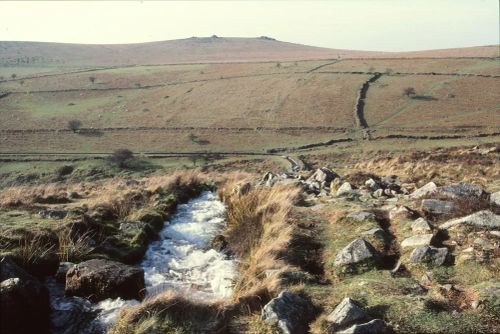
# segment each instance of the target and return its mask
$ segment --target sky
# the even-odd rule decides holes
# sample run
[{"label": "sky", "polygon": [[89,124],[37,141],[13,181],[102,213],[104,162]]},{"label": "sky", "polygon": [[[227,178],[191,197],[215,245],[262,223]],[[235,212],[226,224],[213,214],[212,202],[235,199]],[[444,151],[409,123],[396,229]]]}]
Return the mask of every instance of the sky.
[{"label": "sky", "polygon": [[8,1],[0,1],[0,41],[36,41],[107,44],[118,43],[134,43],[216,35],[226,37],[246,37],[269,36],[283,41],[332,48],[390,51],[405,51],[499,44],[499,0],[343,0],[305,1],[242,1]]}]

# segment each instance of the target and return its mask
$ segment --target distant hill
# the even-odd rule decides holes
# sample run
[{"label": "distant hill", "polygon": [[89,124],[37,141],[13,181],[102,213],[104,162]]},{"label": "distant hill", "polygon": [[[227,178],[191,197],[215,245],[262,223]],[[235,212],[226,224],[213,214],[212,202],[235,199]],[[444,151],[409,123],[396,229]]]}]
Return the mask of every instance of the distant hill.
[{"label": "distant hill", "polygon": [[478,56],[489,57],[498,56],[498,46],[492,46],[456,49],[424,51],[403,53],[377,52],[323,48],[278,41],[268,37],[250,38],[230,38],[213,36],[211,37],[193,37],[184,39],[133,44],[73,44],[61,43],[8,41],[0,42],[0,66],[11,65],[38,65],[95,66],[132,65],[210,62],[236,62],[301,60],[341,58],[406,57],[451,57],[455,56],[466,57]]}]

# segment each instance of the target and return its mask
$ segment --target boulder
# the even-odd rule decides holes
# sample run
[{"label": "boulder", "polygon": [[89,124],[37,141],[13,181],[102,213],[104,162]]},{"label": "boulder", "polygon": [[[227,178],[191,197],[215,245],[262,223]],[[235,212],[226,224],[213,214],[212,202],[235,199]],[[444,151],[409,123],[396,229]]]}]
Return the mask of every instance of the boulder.
[{"label": "boulder", "polygon": [[354,265],[374,261],[378,255],[376,250],[369,242],[362,238],[357,238],[349,244],[335,257],[334,264],[338,266]]},{"label": "boulder", "polygon": [[385,194],[383,189],[377,189],[379,190],[375,190],[373,193],[373,197],[378,198],[384,196],[384,194]]},{"label": "boulder", "polygon": [[360,222],[370,221],[374,221],[375,220],[375,216],[373,213],[365,211],[354,211],[356,212],[352,212],[347,215],[346,218],[354,220]]},{"label": "boulder", "polygon": [[380,189],[380,185],[373,179],[371,178],[365,181],[365,186],[370,189],[370,190],[375,191],[379,189]]},{"label": "boulder", "polygon": [[346,298],[327,316],[326,320],[331,323],[337,328],[342,328],[352,324],[360,320],[362,320],[368,316],[367,312],[362,308],[354,301],[350,298]]},{"label": "boulder", "polygon": [[392,220],[398,218],[410,218],[414,216],[414,212],[405,206],[399,206],[394,208],[389,211],[389,218]]},{"label": "boulder", "polygon": [[348,196],[352,194],[354,189],[353,189],[352,185],[348,182],[344,182],[337,190],[336,195],[337,197]]},{"label": "boulder", "polygon": [[421,246],[414,249],[410,256],[410,261],[414,263],[425,263],[430,264],[435,266],[439,266],[443,265],[446,260],[448,253],[448,249],[444,247],[442,248],[437,248],[430,246]]},{"label": "boulder", "polygon": [[278,180],[278,176],[270,172],[267,172],[262,179],[261,184],[263,184],[267,187],[272,187]]},{"label": "boulder", "polygon": [[490,202],[495,205],[500,206],[500,191],[493,193],[490,196]]},{"label": "boulder", "polygon": [[432,231],[431,227],[427,220],[424,218],[419,218],[412,222],[411,227],[412,231],[418,233],[428,233]]},{"label": "boulder", "polygon": [[120,297],[124,299],[142,299],[144,295],[145,286],[143,269],[113,261],[100,259],[94,259],[77,264],[69,269],[66,275],[66,280],[65,291],[67,296],[77,296],[87,298],[94,302],[100,301],[109,298],[115,298]]},{"label": "boulder", "polygon": [[39,216],[43,218],[60,219],[62,219],[66,217],[68,213],[66,210],[45,209],[44,209],[38,212]]},{"label": "boulder", "polygon": [[437,189],[438,188],[436,184],[434,182],[430,182],[428,183],[422,187],[414,191],[410,196],[411,198],[415,199],[419,199],[430,194],[434,193]]},{"label": "boulder", "polygon": [[434,199],[423,199],[421,205],[421,210],[429,214],[436,215],[443,215],[450,214],[455,208],[455,204],[452,202]]},{"label": "boulder", "polygon": [[436,193],[445,196],[449,198],[460,198],[464,199],[471,198],[479,199],[483,198],[487,195],[485,191],[479,186],[464,182],[459,183],[438,187]]},{"label": "boulder", "polygon": [[64,284],[66,279],[66,275],[70,268],[72,268],[75,264],[71,262],[61,262],[59,265],[59,267],[55,275],[55,279],[59,282],[63,284]]},{"label": "boulder", "polygon": [[94,319],[97,315],[97,310],[94,309],[92,303],[86,299],[79,297],[55,297],[51,303],[52,308],[51,321],[51,333],[56,334],[71,334],[75,333],[84,334],[93,334],[105,332],[105,329],[100,327]]},{"label": "boulder", "polygon": [[500,216],[488,210],[483,210],[461,218],[451,220],[446,222],[439,226],[442,229],[448,229],[455,226],[460,225],[466,225],[478,228],[485,229],[492,229],[492,230],[500,228]]},{"label": "boulder", "polygon": [[0,333],[17,333],[21,334],[42,333],[48,333],[49,329],[50,315],[49,295],[47,288],[37,279],[29,274],[20,267],[10,257],[4,257],[0,261]]},{"label": "boulder", "polygon": [[434,236],[433,234],[424,234],[420,235],[415,235],[408,238],[407,238],[401,242],[401,247],[405,248],[408,247],[413,247],[426,246],[430,245],[431,242]]},{"label": "boulder", "polygon": [[384,230],[381,228],[374,228],[363,232],[362,234],[366,236],[372,236],[380,240],[384,240],[386,238],[386,234]]},{"label": "boulder", "polygon": [[318,169],[306,180],[306,184],[311,182],[316,181],[320,183],[326,182],[326,184],[330,184],[330,182],[339,177],[337,174],[328,168],[324,167]]},{"label": "boulder", "polygon": [[261,315],[261,319],[268,324],[275,325],[284,334],[304,334],[308,332],[309,322],[314,319],[315,312],[313,306],[306,300],[300,296],[290,291],[282,291],[279,295],[266,304],[262,310]]},{"label": "boulder", "polygon": [[345,330],[337,332],[339,334],[381,334],[388,333],[389,329],[384,321],[380,319],[375,319],[363,324],[355,325]]}]

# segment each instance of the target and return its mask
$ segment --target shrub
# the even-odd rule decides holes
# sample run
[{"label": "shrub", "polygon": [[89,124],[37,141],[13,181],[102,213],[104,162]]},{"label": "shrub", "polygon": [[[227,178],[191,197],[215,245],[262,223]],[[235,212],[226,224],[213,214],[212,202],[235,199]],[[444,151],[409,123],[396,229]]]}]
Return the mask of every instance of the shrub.
[{"label": "shrub", "polygon": [[120,168],[127,168],[130,161],[133,160],[134,156],[133,152],[131,150],[125,149],[118,149],[113,152],[107,159],[110,163],[114,164]]},{"label": "shrub", "polygon": [[72,120],[68,121],[68,128],[74,132],[75,134],[77,131],[81,126],[81,121],[74,119],[76,120]]},{"label": "shrub", "polygon": [[68,175],[72,173],[74,169],[73,166],[68,165],[64,165],[56,169],[56,173],[59,178],[63,176]]},{"label": "shrub", "polygon": [[403,91],[403,95],[408,97],[411,96],[415,95],[416,93],[416,91],[414,87],[405,87]]},{"label": "shrub", "polygon": [[94,76],[90,76],[89,79],[92,84],[95,82],[96,78]]}]

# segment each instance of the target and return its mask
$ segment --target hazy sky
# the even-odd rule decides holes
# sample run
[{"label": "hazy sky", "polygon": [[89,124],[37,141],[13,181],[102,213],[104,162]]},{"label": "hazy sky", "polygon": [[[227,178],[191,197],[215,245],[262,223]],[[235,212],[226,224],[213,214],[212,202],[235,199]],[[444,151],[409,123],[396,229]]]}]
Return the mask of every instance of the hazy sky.
[{"label": "hazy sky", "polygon": [[252,37],[265,35],[284,41],[334,48],[398,51],[471,46],[499,43],[499,0],[332,0],[327,1],[125,1],[53,2],[37,1],[30,2],[0,1],[0,40],[20,40],[89,43],[125,43],[154,41],[201,36]]}]

